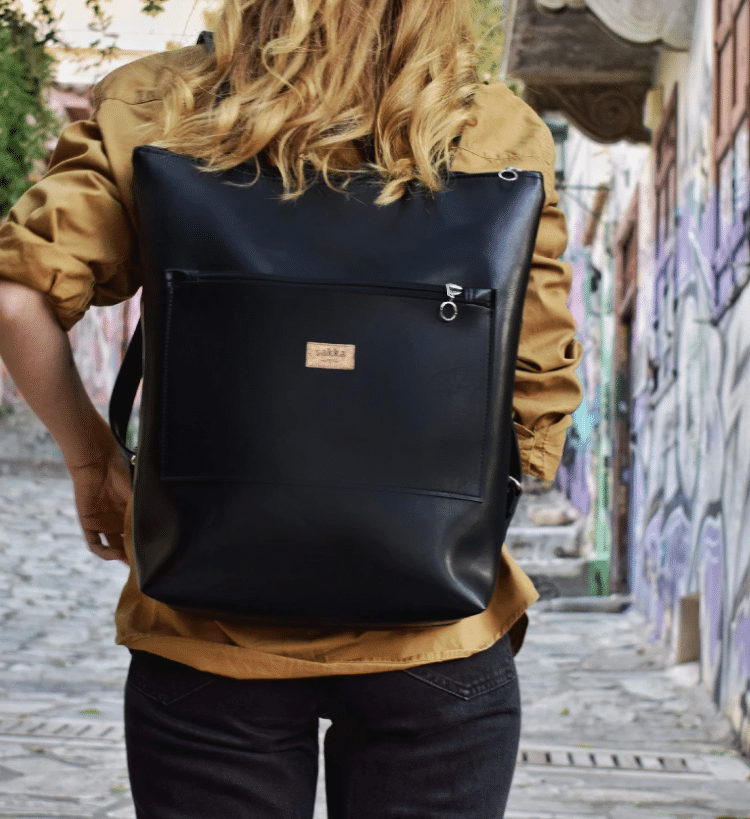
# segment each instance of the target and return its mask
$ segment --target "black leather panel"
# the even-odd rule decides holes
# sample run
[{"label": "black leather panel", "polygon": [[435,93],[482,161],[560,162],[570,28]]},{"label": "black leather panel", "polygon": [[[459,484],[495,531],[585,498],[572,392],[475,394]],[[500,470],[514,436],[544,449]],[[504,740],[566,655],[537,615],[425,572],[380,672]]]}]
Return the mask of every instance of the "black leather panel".
[{"label": "black leather panel", "polygon": [[[337,622],[381,624],[386,611],[389,621],[444,621],[480,613],[486,604],[486,588],[495,584],[499,555],[492,538],[476,529],[480,503],[423,495],[343,489],[261,486],[236,483],[226,486],[211,484],[171,484],[164,490],[181,512],[182,527],[169,561],[150,578],[143,578],[145,592],[173,605],[195,606],[196,589],[200,589],[204,608],[303,622]],[[195,503],[196,488],[203,502]]]}]

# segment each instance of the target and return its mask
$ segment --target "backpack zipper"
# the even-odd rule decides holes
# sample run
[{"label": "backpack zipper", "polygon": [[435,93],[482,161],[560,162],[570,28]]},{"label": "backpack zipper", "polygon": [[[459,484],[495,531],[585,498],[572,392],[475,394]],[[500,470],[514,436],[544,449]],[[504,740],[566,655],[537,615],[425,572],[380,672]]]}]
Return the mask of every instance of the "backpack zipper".
[{"label": "backpack zipper", "polygon": [[439,310],[439,316],[443,321],[448,322],[455,320],[458,314],[458,308],[455,299],[463,295],[463,286],[450,283],[446,285],[446,291],[448,299],[441,304]]},{"label": "backpack zipper", "polygon": [[370,293],[439,299],[447,297],[440,305],[440,317],[445,321],[453,321],[456,317],[458,310],[457,302],[492,307],[494,293],[491,288],[466,288],[461,285],[450,283],[442,285],[399,283],[351,282],[343,281],[318,281],[309,279],[264,277],[250,276],[237,271],[206,271],[169,269],[164,272],[168,283],[187,283],[231,281],[241,281],[271,285],[297,285],[325,289],[335,289],[361,293]]}]

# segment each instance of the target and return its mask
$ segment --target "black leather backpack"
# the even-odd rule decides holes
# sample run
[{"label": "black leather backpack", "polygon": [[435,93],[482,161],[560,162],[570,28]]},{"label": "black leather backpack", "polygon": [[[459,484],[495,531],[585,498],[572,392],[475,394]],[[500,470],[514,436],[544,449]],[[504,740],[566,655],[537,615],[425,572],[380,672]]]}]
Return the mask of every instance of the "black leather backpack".
[{"label": "black leather backpack", "polygon": [[540,172],[449,173],[444,190],[434,195],[416,188],[394,205],[376,206],[377,180],[356,177],[344,195],[317,183],[296,202],[281,202],[281,177],[266,169],[252,186],[256,166],[206,174],[196,160],[145,145],[134,152],[135,191],[144,273],[142,323],[132,341],[111,400],[111,424],[123,444],[133,400],[143,370],[140,434],[135,462],[133,521],[135,563],[140,586],[147,595],[176,608],[278,624],[382,628],[447,623],[481,612],[492,597],[504,538],[520,493],[520,464],[512,417],[514,375],[523,304],[544,194]]}]

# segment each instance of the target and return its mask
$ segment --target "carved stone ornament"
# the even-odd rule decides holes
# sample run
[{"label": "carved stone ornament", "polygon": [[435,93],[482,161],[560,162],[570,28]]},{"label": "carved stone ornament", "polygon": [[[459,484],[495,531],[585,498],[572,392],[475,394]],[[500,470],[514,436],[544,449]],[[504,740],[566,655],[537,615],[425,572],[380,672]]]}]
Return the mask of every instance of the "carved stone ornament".
[{"label": "carved stone ornament", "polygon": [[[654,44],[633,43],[619,36],[604,24],[582,0],[578,0],[580,7],[570,6],[577,0],[566,0],[566,7],[558,13],[545,12],[539,5],[540,0],[516,0],[509,30],[505,75],[519,80],[525,85],[524,98],[538,112],[562,111],[591,139],[608,143],[624,139],[635,142],[650,142],[650,133],[644,128],[642,114],[646,95],[653,85],[655,68],[659,59],[659,47]],[[543,0],[550,3],[562,0]]]},{"label": "carved stone ornament", "polygon": [[642,113],[643,101],[649,86],[627,85],[620,86],[578,85],[538,86],[532,89],[544,108],[561,111],[567,114],[581,131],[594,140],[602,142],[613,142],[624,139],[636,142],[650,142],[651,133],[642,125]]},{"label": "carved stone ornament", "polygon": [[588,7],[612,31],[619,36],[633,43],[648,43],[660,41],[674,49],[687,50],[691,44],[696,6],[696,0],[536,0],[538,6],[549,11],[561,11],[567,8],[578,9]]}]

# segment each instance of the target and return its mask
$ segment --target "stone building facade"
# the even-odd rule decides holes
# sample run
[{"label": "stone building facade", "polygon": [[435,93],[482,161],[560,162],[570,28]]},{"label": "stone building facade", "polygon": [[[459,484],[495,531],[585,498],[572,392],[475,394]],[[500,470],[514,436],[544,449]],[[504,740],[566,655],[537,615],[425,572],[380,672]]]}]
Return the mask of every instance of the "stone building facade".
[{"label": "stone building facade", "polygon": [[[750,286],[748,232],[750,177],[750,0],[609,3],[604,0],[517,0],[509,50],[508,72],[527,80],[528,99],[544,113],[563,111],[576,126],[564,149],[568,160],[561,192],[571,228],[569,258],[577,272],[572,301],[588,356],[581,372],[587,400],[577,416],[568,488],[571,499],[589,497],[591,529],[612,590],[629,590],[650,623],[654,638],[670,644],[675,662],[700,658],[703,683],[732,721],[745,751],[750,751]],[[566,35],[558,65],[562,78],[534,76],[534,23],[553,5],[557,36]],[[599,128],[586,101],[587,87],[596,83],[600,100],[610,99],[609,118],[620,122],[620,133],[604,120]],[[608,40],[633,53],[633,74],[607,61]],[[588,40],[585,58],[569,42],[577,37],[582,19],[599,30],[599,41]],[[628,116],[624,99],[638,104],[638,117]]]}]

